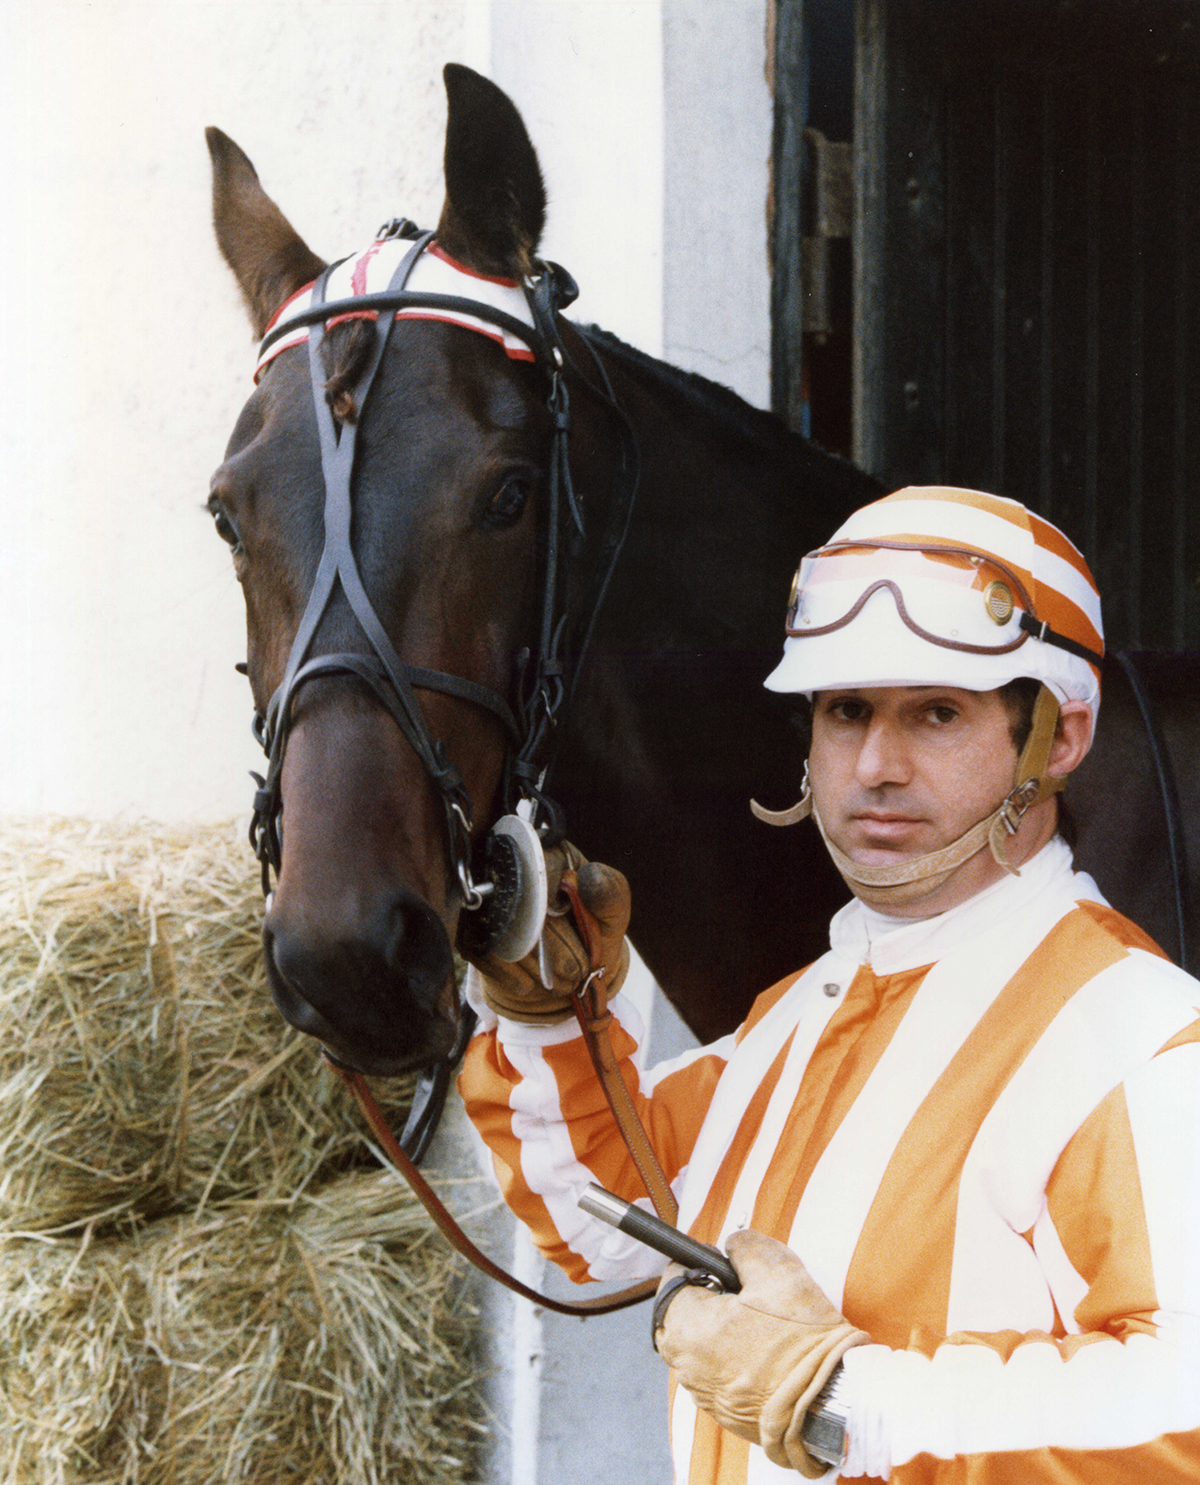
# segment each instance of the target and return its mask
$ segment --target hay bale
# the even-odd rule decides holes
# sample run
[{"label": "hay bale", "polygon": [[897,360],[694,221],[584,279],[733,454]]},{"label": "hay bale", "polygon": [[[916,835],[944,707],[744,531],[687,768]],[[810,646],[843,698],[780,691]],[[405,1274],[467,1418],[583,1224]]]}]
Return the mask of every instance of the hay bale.
[{"label": "hay bale", "polygon": [[[402,1183],[376,1168],[341,1083],[319,1064],[313,1044],[285,1028],[263,983],[258,875],[240,831],[35,820],[0,825],[0,1309],[0,1479],[7,1485],[439,1485],[470,1480],[481,1427],[472,1345],[476,1316],[464,1296],[462,1267]],[[403,1117],[409,1083],[375,1085],[394,1122]]]},{"label": "hay bale", "polygon": [[0,1478],[15,1485],[232,1485],[458,1485],[474,1476],[473,1460],[483,1433],[472,1388],[471,1337],[475,1315],[463,1300],[455,1259],[403,1185],[386,1172],[353,1172],[286,1207],[252,1203],[218,1213],[168,1219],[101,1242],[10,1240],[0,1250],[0,1299],[6,1318],[0,1408]]},{"label": "hay bale", "polygon": [[[337,1083],[319,1066],[314,1044],[286,1028],[265,987],[260,945],[261,899],[257,869],[240,831],[36,820],[7,822],[0,830],[0,1207],[0,1228],[48,1234],[99,1223],[119,1225],[240,1198],[286,1199],[361,1156],[361,1137]],[[397,1118],[410,1095],[409,1083],[379,1088]]]}]

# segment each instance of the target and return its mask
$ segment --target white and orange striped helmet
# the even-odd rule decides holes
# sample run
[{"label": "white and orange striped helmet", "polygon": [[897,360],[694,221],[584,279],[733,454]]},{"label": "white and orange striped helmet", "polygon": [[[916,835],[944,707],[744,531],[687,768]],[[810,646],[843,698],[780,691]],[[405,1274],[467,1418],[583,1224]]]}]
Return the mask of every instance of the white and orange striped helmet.
[{"label": "white and orange striped helmet", "polygon": [[909,487],[860,509],[841,526],[828,544],[803,558],[794,582],[782,660],[764,684],[773,691],[806,693],[844,687],[945,684],[972,690],[991,690],[1021,676],[1039,679],[1060,702],[1080,699],[1097,711],[1104,646],[1099,594],[1084,557],[1058,529],[1015,501],[985,493],[946,487]]}]

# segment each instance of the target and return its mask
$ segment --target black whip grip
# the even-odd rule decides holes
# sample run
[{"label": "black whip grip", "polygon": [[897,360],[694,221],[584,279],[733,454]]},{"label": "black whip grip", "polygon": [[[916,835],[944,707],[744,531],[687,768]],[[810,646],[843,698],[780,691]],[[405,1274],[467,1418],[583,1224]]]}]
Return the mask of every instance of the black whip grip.
[{"label": "black whip grip", "polygon": [[741,1282],[731,1262],[718,1248],[696,1240],[652,1214],[623,1200],[596,1184],[590,1184],[577,1200],[581,1209],[619,1229],[685,1267],[701,1269],[718,1280],[723,1290],[733,1294],[741,1290]]}]

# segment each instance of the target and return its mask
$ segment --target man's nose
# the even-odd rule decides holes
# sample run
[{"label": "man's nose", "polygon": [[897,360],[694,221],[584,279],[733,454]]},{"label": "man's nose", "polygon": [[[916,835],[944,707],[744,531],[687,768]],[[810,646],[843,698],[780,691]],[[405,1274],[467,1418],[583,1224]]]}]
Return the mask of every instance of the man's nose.
[{"label": "man's nose", "polygon": [[901,731],[887,719],[874,716],[868,724],[857,761],[856,780],[865,787],[874,788],[889,784],[905,784],[911,777],[910,761]]}]

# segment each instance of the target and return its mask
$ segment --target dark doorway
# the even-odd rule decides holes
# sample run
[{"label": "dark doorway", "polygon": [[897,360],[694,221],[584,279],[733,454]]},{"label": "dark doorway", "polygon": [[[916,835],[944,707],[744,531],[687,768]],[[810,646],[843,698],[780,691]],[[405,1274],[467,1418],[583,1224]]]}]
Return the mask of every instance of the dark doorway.
[{"label": "dark doorway", "polygon": [[1200,7],[1191,0],[855,0],[777,0],[775,11],[773,402],[789,423],[892,484],[948,482],[1011,494],[1063,526],[1084,549],[1105,593],[1108,634],[1113,646],[1200,649]]},{"label": "dark doorway", "polygon": [[852,200],[851,145],[854,107],[854,0],[775,0],[773,29],[776,112],[774,151],[773,408],[793,426],[828,450],[850,457],[852,441],[853,266],[851,252]]},{"label": "dark doorway", "polygon": [[1112,645],[1200,649],[1200,288],[1200,13],[1188,0],[860,0],[857,10],[855,458],[890,484],[948,482],[1014,495],[1064,527],[1085,550],[1105,595],[1108,636]]}]

